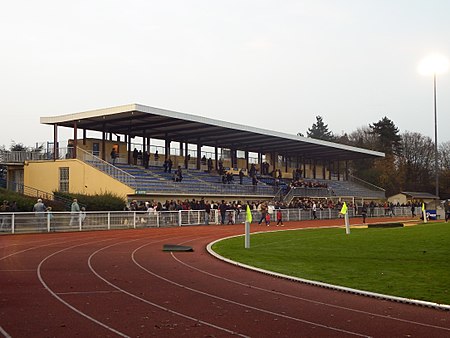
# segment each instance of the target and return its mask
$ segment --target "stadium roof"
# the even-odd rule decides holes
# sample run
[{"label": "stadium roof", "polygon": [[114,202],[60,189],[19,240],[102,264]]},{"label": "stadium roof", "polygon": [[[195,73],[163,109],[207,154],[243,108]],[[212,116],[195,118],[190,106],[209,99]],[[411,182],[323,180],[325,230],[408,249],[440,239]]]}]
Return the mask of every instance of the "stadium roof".
[{"label": "stadium roof", "polygon": [[408,197],[415,199],[439,199],[439,197],[435,195],[429,193],[423,192],[410,192],[402,191],[401,194],[403,194],[407,196]]},{"label": "stadium roof", "polygon": [[162,109],[136,104],[121,106],[50,117],[41,117],[40,122],[44,124],[55,125],[73,128],[76,122],[77,128],[137,137],[149,137],[158,139],[197,144],[208,146],[264,153],[274,152],[288,156],[303,156],[310,159],[349,160],[363,158],[384,157],[384,153],[330,142],[253,127]]}]

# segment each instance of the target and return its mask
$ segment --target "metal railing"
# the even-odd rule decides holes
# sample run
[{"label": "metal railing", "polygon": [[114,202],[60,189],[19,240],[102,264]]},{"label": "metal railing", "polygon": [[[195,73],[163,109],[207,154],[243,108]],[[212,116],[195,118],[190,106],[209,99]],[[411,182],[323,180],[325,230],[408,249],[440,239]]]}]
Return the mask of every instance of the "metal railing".
[{"label": "metal railing", "polygon": [[[222,218],[218,209],[212,209],[209,215],[203,210],[155,211],[128,211],[70,212],[11,212],[0,213],[0,234],[13,234],[47,232],[59,232],[105,230],[131,229],[188,226],[195,225],[220,224]],[[313,218],[312,209],[281,209],[283,222],[309,220]],[[224,224],[235,224],[244,223],[246,218],[246,211],[230,210],[226,212]],[[329,209],[316,210],[316,218],[321,219],[337,219],[341,217],[338,209]],[[367,217],[389,217],[394,215],[385,212],[384,208],[377,207],[373,209],[373,213],[368,211]],[[410,207],[395,207],[394,216],[412,217]],[[261,218],[261,213],[256,210],[251,210],[253,223],[258,223]],[[349,217],[359,217],[358,213],[352,208],[348,208]],[[271,215],[272,222],[276,222],[276,209]]]},{"label": "metal railing", "polygon": [[136,188],[136,180],[134,176],[119,168],[103,160],[89,152],[86,151],[80,148],[77,148],[77,158],[85,163],[94,167],[108,175],[125,184],[131,187]]},{"label": "metal railing", "polygon": [[273,196],[278,193],[279,188],[270,186],[249,186],[234,184],[223,184],[219,183],[215,184],[208,184],[208,182],[203,182],[195,184],[184,182],[160,181],[156,183],[151,183],[143,181],[141,182],[137,181],[136,188],[136,194],[161,193],[196,194],[221,195],[227,195],[229,196],[234,195],[257,196]]},{"label": "metal railing", "polygon": [[39,198],[47,200],[55,200],[55,197],[53,193],[46,192],[38,189],[27,186],[21,183],[17,183],[13,181],[8,183],[9,187],[9,190],[25,195],[31,197]]},{"label": "metal railing", "polygon": [[382,188],[363,180],[352,175],[348,175],[348,180],[351,182],[353,182],[359,185],[361,185],[370,190],[380,192],[385,193],[385,189]]},{"label": "metal railing", "polygon": [[[72,200],[58,195],[27,186],[21,183],[17,183],[13,181],[9,183],[9,189],[18,193],[31,197],[39,198],[48,201],[54,201],[62,206],[66,207],[70,207]],[[84,205],[79,204],[83,207]]]},{"label": "metal railing", "polygon": [[325,188],[321,188],[299,187],[294,187],[286,194],[283,200],[286,203],[290,203],[294,198],[299,197],[319,197],[323,198],[328,197],[333,197],[332,193],[329,189]]},{"label": "metal railing", "polygon": [[52,154],[39,151],[12,151],[0,150],[0,163],[24,163],[25,161],[36,160],[47,160],[52,159]]}]

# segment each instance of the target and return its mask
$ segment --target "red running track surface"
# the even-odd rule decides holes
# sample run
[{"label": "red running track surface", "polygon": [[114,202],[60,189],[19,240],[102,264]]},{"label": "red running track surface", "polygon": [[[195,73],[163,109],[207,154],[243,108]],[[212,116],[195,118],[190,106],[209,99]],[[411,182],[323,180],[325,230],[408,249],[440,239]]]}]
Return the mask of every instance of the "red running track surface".
[{"label": "red running track surface", "polygon": [[[450,312],[366,297],[290,281],[251,271],[220,261],[208,254],[205,248],[208,243],[219,238],[243,233],[245,227],[241,224],[228,226],[199,226],[155,229],[21,235],[8,235],[0,237],[0,336],[9,337],[252,337],[450,337]],[[335,225],[343,220],[297,222],[286,224],[285,229]],[[162,252],[165,243],[193,246],[194,252]],[[282,229],[251,224],[252,231]]]}]

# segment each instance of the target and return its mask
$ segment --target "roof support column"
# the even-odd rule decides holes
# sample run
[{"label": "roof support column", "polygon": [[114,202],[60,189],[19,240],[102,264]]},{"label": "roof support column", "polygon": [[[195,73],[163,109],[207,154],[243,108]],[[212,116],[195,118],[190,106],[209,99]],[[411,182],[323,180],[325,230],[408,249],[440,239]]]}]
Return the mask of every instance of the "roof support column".
[{"label": "roof support column", "polygon": [[338,159],[337,164],[337,176],[339,182],[340,180],[340,162]]},{"label": "roof support column", "polygon": [[302,157],[302,169],[303,167],[302,172],[302,178],[306,178],[306,166],[305,159],[306,158]]},{"label": "roof support column", "polygon": [[325,179],[326,179],[326,172],[325,161],[322,160],[322,178]]},{"label": "roof support column", "polygon": [[165,139],[165,157],[167,160],[170,156],[170,145],[171,141],[167,139]]},{"label": "roof support column", "polygon": [[316,168],[317,160],[314,159],[313,162],[313,178],[316,179]]},{"label": "roof support column", "polygon": [[131,143],[131,139],[132,139],[131,135],[128,135],[127,144],[127,164],[131,164],[131,153],[132,155],[131,146],[132,148]]},{"label": "roof support column", "polygon": [[332,173],[331,166],[331,161],[328,161],[328,163],[329,175],[327,176],[329,176],[328,179],[331,180],[331,171]]},{"label": "roof support column", "polygon": [[349,177],[348,164],[348,160],[346,160],[345,163],[345,177],[344,179],[348,181]]},{"label": "roof support column", "polygon": [[249,152],[247,151],[245,151],[245,167],[248,171],[249,169]]},{"label": "roof support column", "polygon": [[188,144],[186,141],[185,146],[184,152],[185,151],[184,157],[185,169],[188,169]]},{"label": "roof support column", "polygon": [[272,170],[274,173],[277,167],[278,158],[278,154],[274,152],[272,152],[271,156],[272,158],[273,170]]},{"label": "roof support column", "polygon": [[201,147],[202,147],[200,143],[197,143],[197,157],[196,164],[197,170],[200,170],[201,164]]},{"label": "roof support column", "polygon": [[216,143],[215,150],[215,162],[214,167],[217,172],[218,169],[218,148]]},{"label": "roof support column", "polygon": [[53,126],[53,159],[55,162],[57,158],[58,159],[59,156],[58,155],[59,151],[58,146],[58,126],[59,125],[55,124]]},{"label": "roof support column", "polygon": [[86,136],[87,132],[86,129],[83,129],[83,146],[87,145],[86,144]]},{"label": "roof support column", "polygon": [[146,151],[147,150],[146,145],[146,132],[144,128],[143,132],[142,143],[142,153],[144,154]]},{"label": "roof support column", "polygon": [[73,130],[74,128],[74,140],[73,147],[72,158],[77,158],[77,131],[78,133],[77,127],[77,123],[78,122],[74,121]]},{"label": "roof support column", "polygon": [[231,169],[233,169],[237,166],[236,162],[237,164],[236,157],[237,157],[236,154],[236,150],[234,148],[230,148],[231,166],[230,164]]},{"label": "roof support column", "polygon": [[102,126],[102,140],[101,155],[101,159],[104,160],[106,159],[106,150],[105,133],[105,123],[103,123]]}]

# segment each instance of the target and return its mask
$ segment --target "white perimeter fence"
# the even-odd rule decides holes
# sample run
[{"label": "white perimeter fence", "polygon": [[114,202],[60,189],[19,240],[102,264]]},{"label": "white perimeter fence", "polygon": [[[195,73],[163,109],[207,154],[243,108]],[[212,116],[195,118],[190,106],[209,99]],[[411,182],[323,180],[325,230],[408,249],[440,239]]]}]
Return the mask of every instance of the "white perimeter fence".
[{"label": "white perimeter fence", "polygon": [[[154,227],[170,227],[196,225],[208,225],[220,224],[222,217],[217,209],[213,209],[208,217],[204,210],[189,210],[152,212],[125,211],[80,212],[76,213],[66,212],[43,212],[39,213],[31,212],[0,213],[0,234],[5,234],[49,232],[85,231],[100,230],[131,229]],[[294,209],[281,209],[283,221],[294,221],[309,220],[313,218],[312,210]],[[413,216],[409,207],[398,207],[393,209],[393,214],[383,208],[373,208],[373,215],[369,209],[367,217]],[[224,224],[245,223],[245,211],[238,212],[234,210],[228,210],[224,216]],[[339,219],[339,210],[333,209],[317,210],[316,215],[318,219]],[[252,210],[253,223],[259,222],[261,216],[260,211]],[[359,217],[362,215],[355,215],[354,209],[349,209],[349,217]],[[276,210],[271,215],[271,221],[276,223]]]}]

